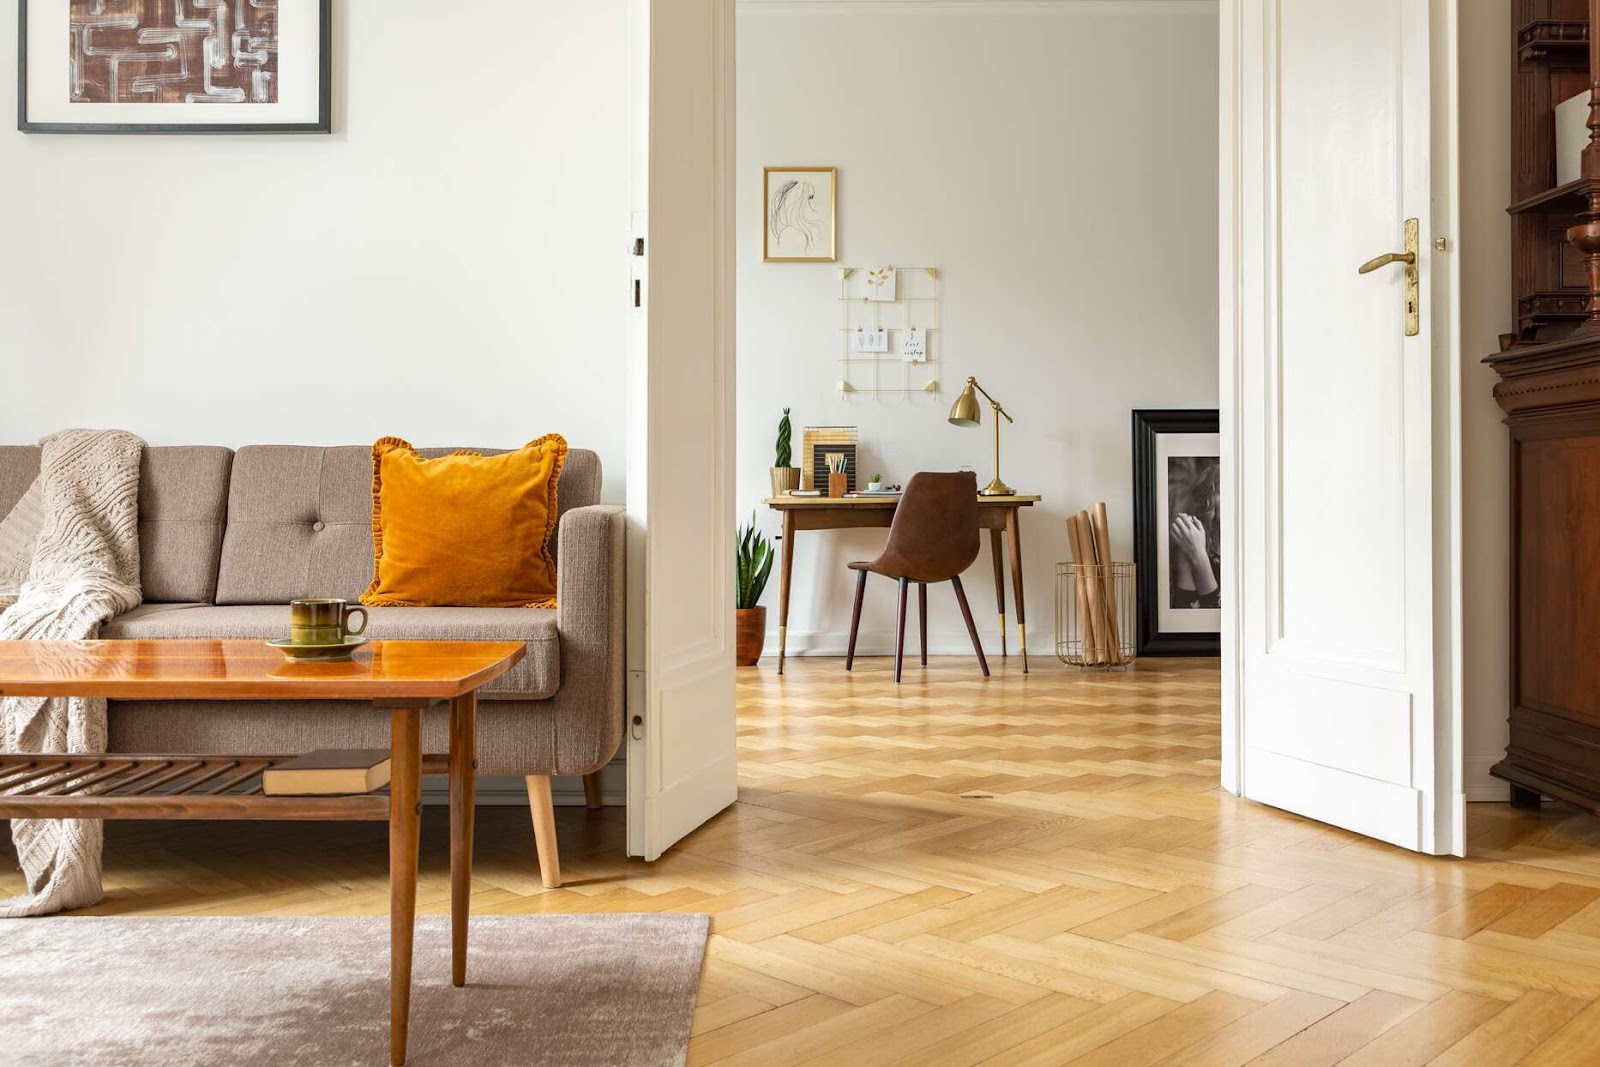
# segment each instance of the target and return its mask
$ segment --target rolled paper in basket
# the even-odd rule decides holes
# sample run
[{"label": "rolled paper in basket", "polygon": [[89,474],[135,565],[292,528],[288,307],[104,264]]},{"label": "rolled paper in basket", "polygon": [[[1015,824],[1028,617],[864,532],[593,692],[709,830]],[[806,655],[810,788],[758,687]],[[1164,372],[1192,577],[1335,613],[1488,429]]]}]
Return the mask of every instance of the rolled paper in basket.
[{"label": "rolled paper in basket", "polygon": [[1109,662],[1109,652],[1105,641],[1103,592],[1094,551],[1092,522],[1087,511],[1080,511],[1077,516],[1077,522],[1084,548],[1086,561],[1089,567],[1086,577],[1088,600],[1094,636],[1095,664],[1103,664]]},{"label": "rolled paper in basket", "polygon": [[1098,665],[1100,661],[1094,635],[1094,621],[1088,594],[1092,585],[1091,571],[1092,565],[1092,552],[1089,548],[1085,529],[1081,526],[1079,514],[1067,517],[1068,534],[1075,565],[1075,585],[1078,613],[1081,657],[1083,664]]},{"label": "rolled paper in basket", "polygon": [[1124,662],[1117,619],[1118,607],[1109,538],[1107,506],[1099,501],[1090,510],[1096,560],[1100,565],[1099,574],[1104,615],[1097,622],[1097,632],[1111,664],[1120,665]]}]

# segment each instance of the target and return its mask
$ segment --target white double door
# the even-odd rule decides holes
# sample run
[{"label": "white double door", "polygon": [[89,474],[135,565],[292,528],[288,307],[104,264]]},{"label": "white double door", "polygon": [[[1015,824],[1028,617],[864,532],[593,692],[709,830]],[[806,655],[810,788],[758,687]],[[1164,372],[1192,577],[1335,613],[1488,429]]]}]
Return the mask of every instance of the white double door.
[{"label": "white double door", "polygon": [[[1228,502],[1224,631],[1224,785],[1244,796],[1421,852],[1460,854],[1464,842],[1460,759],[1458,379],[1454,249],[1456,188],[1454,0],[1224,0],[1222,7],[1222,329],[1224,488]],[[1404,253],[1408,221],[1414,219],[1416,308],[1408,307],[1408,263],[1391,261],[1358,274],[1358,267],[1386,252]]]}]

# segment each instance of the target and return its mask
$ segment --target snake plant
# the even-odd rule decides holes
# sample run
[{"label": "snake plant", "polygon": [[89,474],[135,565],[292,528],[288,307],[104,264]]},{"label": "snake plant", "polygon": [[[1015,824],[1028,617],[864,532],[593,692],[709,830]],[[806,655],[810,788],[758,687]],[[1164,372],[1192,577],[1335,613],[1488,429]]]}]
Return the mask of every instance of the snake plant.
[{"label": "snake plant", "polygon": [[775,462],[774,466],[780,468],[786,468],[791,466],[792,452],[791,446],[792,430],[789,416],[790,408],[785,407],[778,425],[777,433]]},{"label": "snake plant", "polygon": [[737,573],[736,608],[746,609],[756,607],[769,579],[775,556],[771,543],[768,538],[756,529],[753,512],[751,522],[738,528],[736,550]]}]

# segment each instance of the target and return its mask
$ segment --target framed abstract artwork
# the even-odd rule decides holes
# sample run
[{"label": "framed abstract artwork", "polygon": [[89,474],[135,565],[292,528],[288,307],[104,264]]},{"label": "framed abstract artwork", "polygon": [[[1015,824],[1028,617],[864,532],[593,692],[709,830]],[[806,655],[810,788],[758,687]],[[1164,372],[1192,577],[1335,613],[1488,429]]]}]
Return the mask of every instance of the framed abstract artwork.
[{"label": "framed abstract artwork", "polygon": [[1219,412],[1215,409],[1133,410],[1134,543],[1137,568],[1137,615],[1138,655],[1219,656],[1221,625],[1221,508]]},{"label": "framed abstract artwork", "polygon": [[763,181],[763,257],[765,262],[836,262],[837,169],[829,167],[766,167]]},{"label": "framed abstract artwork", "polygon": [[27,133],[327,133],[331,127],[331,0],[19,0],[18,129]]}]

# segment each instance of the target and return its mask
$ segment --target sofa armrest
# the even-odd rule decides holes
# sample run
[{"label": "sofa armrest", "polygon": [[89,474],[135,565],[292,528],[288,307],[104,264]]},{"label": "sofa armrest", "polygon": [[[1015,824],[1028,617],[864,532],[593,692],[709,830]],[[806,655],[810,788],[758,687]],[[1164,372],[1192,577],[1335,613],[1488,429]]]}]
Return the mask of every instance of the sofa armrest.
[{"label": "sofa armrest", "polygon": [[571,509],[559,520],[557,548],[557,625],[560,637],[561,684],[553,700],[555,773],[583,774],[600,768],[615,754],[623,736],[625,676],[626,586],[625,564],[626,512],[618,505],[596,505]]}]

